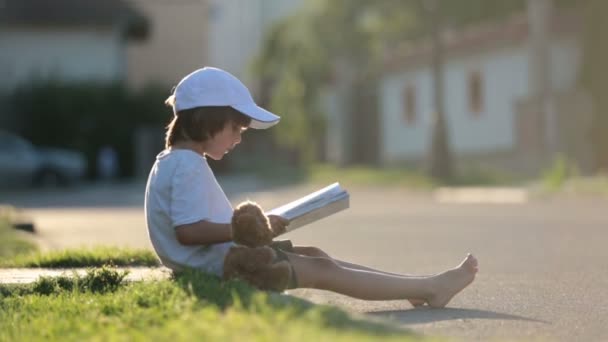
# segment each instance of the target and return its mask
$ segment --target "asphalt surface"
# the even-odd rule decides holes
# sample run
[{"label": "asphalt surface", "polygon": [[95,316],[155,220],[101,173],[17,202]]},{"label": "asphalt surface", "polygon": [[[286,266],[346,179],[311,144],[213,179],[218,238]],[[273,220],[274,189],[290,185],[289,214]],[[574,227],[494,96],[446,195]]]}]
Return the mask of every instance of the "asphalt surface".
[{"label": "asphalt surface", "polygon": [[[560,197],[562,198],[531,199],[504,204],[492,199],[491,204],[472,202],[440,202],[431,195],[386,188],[351,188],[351,206],[348,210],[290,233],[286,237],[301,245],[315,245],[337,258],[389,271],[419,275],[436,273],[456,265],[469,251],[479,259],[480,271],[474,283],[453,299],[446,309],[413,308],[407,301],[363,301],[324,291],[301,289],[290,292],[317,303],[336,305],[374,319],[388,320],[420,333],[466,340],[524,340],[597,341],[608,340],[608,214],[608,199]],[[10,203],[21,208],[36,224],[37,236],[45,248],[60,248],[99,244],[150,248],[143,217],[143,183],[126,185],[112,184],[63,190],[8,192],[0,192],[0,203]],[[266,188],[250,180],[225,178],[220,180],[234,204],[247,198],[255,200],[267,209],[304,195],[313,187]]]}]

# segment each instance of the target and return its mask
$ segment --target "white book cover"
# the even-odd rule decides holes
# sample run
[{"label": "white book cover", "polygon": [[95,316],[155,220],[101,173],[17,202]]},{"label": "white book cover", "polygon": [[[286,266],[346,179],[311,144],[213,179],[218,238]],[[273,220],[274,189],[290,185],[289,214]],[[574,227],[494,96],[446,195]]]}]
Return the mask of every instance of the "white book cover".
[{"label": "white book cover", "polygon": [[349,193],[342,188],[338,182],[333,184],[305,196],[301,198],[266,212],[267,215],[277,215],[285,218],[289,220],[289,224],[285,231],[288,232],[348,208],[349,206]]}]

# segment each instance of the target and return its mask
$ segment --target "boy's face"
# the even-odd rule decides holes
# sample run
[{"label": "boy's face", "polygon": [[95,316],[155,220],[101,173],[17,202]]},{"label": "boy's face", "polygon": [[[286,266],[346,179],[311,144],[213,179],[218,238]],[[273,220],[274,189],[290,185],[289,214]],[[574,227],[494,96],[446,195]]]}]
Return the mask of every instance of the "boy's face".
[{"label": "boy's face", "polygon": [[215,135],[206,143],[205,154],[215,160],[221,160],[225,154],[231,151],[235,146],[241,142],[241,134],[248,128],[228,123],[227,123],[222,130]]}]

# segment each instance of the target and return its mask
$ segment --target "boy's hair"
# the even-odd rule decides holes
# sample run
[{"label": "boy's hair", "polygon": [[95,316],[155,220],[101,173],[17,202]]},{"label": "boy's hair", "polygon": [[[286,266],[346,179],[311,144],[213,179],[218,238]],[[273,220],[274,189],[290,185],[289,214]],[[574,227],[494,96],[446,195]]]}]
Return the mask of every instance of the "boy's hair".
[{"label": "boy's hair", "polygon": [[[199,107],[178,111],[166,128],[165,148],[169,148],[179,141],[186,141],[190,140],[198,142],[203,142],[211,138],[216,134],[223,130],[226,125],[230,123],[234,129],[241,127],[248,127],[251,122],[250,118],[229,106],[211,106],[207,107]],[[166,101],[166,104],[171,106],[172,97]]]}]

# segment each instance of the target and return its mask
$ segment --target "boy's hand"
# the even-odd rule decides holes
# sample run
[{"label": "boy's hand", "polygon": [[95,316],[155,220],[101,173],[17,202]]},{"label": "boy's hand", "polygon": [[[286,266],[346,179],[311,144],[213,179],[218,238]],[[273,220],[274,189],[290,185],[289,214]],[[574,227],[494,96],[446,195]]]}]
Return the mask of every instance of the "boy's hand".
[{"label": "boy's hand", "polygon": [[286,219],[280,216],[276,215],[269,215],[268,217],[271,228],[273,232],[274,237],[278,236],[286,232],[286,228],[289,223],[290,222]]}]

